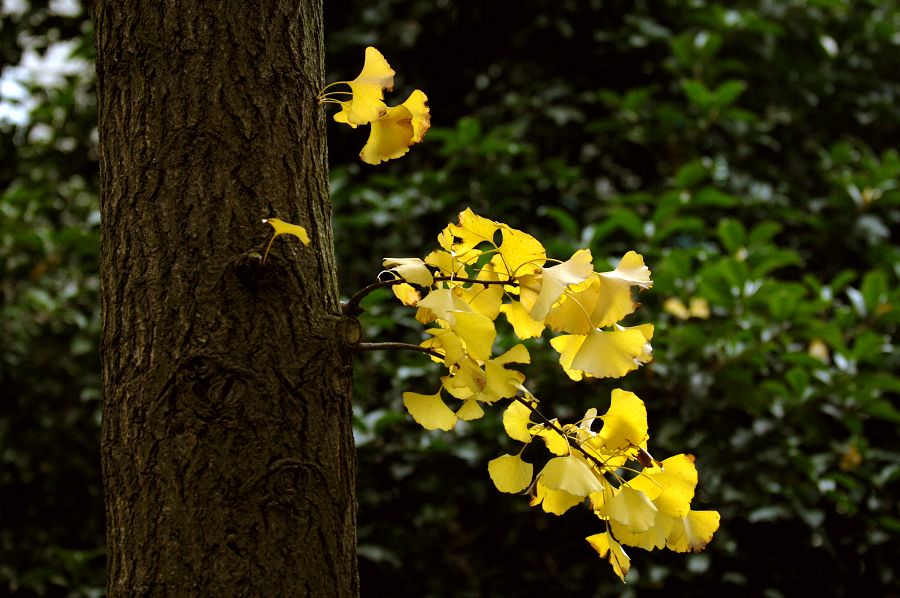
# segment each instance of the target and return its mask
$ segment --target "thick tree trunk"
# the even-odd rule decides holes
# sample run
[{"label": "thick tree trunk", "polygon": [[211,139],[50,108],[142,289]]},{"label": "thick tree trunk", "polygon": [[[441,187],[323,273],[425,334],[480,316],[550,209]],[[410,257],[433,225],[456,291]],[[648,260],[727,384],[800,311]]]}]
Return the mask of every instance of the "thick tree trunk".
[{"label": "thick tree trunk", "polygon": [[[328,194],[324,118],[314,98],[323,81],[322,0],[268,0],[207,3],[196,0],[132,2],[95,0],[101,177],[104,412],[102,450],[106,494],[109,588],[110,596],[355,596],[358,592],[355,545],[355,457],[351,432],[350,371],[337,290]],[[293,237],[279,237],[265,266],[257,257],[272,232],[261,220],[269,215],[306,226],[313,243],[303,248]]]}]

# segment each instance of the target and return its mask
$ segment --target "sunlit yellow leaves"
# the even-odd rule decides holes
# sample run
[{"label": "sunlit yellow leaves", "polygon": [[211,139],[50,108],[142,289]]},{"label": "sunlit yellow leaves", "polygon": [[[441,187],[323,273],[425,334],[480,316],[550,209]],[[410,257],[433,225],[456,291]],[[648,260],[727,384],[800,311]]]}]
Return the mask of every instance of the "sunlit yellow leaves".
[{"label": "sunlit yellow leaves", "polygon": [[500,282],[500,278],[494,270],[491,264],[486,264],[477,275],[476,279],[484,282],[486,284],[473,283],[466,286],[461,285],[454,288],[459,297],[469,305],[473,311],[480,313],[492,320],[496,319],[500,312],[504,295],[503,287],[499,284],[490,284]]},{"label": "sunlit yellow leaves", "polygon": [[683,454],[670,457],[662,461],[662,467],[643,470],[643,475],[630,481],[631,487],[644,493],[653,500],[660,512],[673,517],[683,517],[689,512],[698,478],[693,456]]},{"label": "sunlit yellow leaves", "polygon": [[[681,552],[704,548],[720,525],[718,512],[691,510],[697,478],[693,457],[682,454],[659,462],[648,453],[649,434],[647,410],[641,398],[626,390],[613,389],[605,414],[590,406],[582,418],[568,424],[545,416],[544,409],[524,385],[525,375],[513,366],[532,360],[523,343],[501,352],[510,337],[497,330],[500,312],[519,339],[541,338],[546,328],[561,334],[549,339],[566,374],[575,381],[587,377],[620,377],[652,360],[653,324],[624,326],[619,322],[637,309],[636,293],[651,286],[650,273],[641,255],[628,251],[613,271],[596,272],[590,251],[582,248],[564,262],[548,257],[541,243],[526,233],[465,210],[436,237],[440,247],[422,258],[389,258],[383,263],[398,279],[388,282],[405,304],[417,306],[416,320],[431,325],[422,344],[434,361],[446,367],[440,391],[433,395],[404,392],[404,403],[414,420],[429,429],[451,430],[460,422],[480,419],[490,404],[512,398],[502,414],[506,435],[524,445],[518,455],[507,454],[490,461],[487,471],[498,490],[509,493],[529,492],[531,505],[558,516],[579,505],[587,507],[607,531],[587,537],[590,544],[623,581],[631,565],[622,543],[647,549],[666,548]],[[534,466],[520,457],[524,450],[543,452],[544,447],[549,454],[536,476]],[[384,139],[390,140],[393,112],[390,118],[373,122],[373,132],[386,130]],[[696,304],[696,317],[702,317],[702,305]],[[404,151],[405,136],[397,151]]]},{"label": "sunlit yellow leaves", "polygon": [[557,302],[567,287],[581,283],[593,272],[592,256],[590,250],[578,250],[568,261],[548,268],[543,268],[539,274],[524,276],[520,278],[520,300],[523,306],[529,311],[532,318],[539,321],[545,319],[554,303]]},{"label": "sunlit yellow leaves", "polygon": [[483,361],[487,360],[491,354],[493,342],[496,335],[494,324],[488,317],[482,314],[470,311],[454,311],[447,314],[447,319],[449,326],[462,340],[467,355],[474,360]]},{"label": "sunlit yellow leaves", "polygon": [[418,303],[418,308],[417,319],[423,323],[429,323],[439,319],[449,321],[451,312],[458,312],[471,311],[469,305],[456,293],[451,289],[439,289],[430,292],[427,296]]},{"label": "sunlit yellow leaves", "polygon": [[539,503],[544,511],[556,515],[561,515],[573,507],[578,505],[584,501],[583,497],[571,494],[563,490],[559,490],[551,488],[544,484],[539,480],[534,484],[535,494],[529,504],[536,507]]},{"label": "sunlit yellow leaves", "polygon": [[650,288],[652,285],[649,268],[644,264],[643,257],[639,254],[633,251],[629,251],[624,256],[614,271],[601,273],[600,276],[609,279],[617,279],[632,285],[636,285],[643,289]]},{"label": "sunlit yellow leaves", "polygon": [[502,226],[498,223],[475,214],[471,209],[467,209],[459,213],[459,224],[450,224],[445,228],[445,232],[439,238],[439,242],[443,248],[461,259],[471,255],[474,248],[482,243],[493,243],[494,234]]},{"label": "sunlit yellow leaves", "polygon": [[710,542],[720,523],[720,514],[715,511],[690,511],[685,517],[674,520],[666,542],[667,547],[676,552],[699,552]]},{"label": "sunlit yellow leaves", "polygon": [[484,416],[484,411],[476,399],[466,399],[461,407],[457,410],[456,414],[459,419],[465,421],[470,421],[479,419]]},{"label": "sunlit yellow leaves", "polygon": [[533,273],[539,270],[546,260],[546,252],[540,242],[528,234],[503,224],[501,225],[502,233],[502,240],[497,253],[492,260],[498,272],[503,271],[512,278]]},{"label": "sunlit yellow leaves", "polygon": [[564,491],[570,494],[584,498],[594,492],[602,490],[602,484],[589,465],[574,456],[551,458],[539,474],[541,482],[549,488]]},{"label": "sunlit yellow leaves", "polygon": [[494,359],[487,360],[484,366],[487,379],[484,392],[489,403],[501,398],[513,397],[526,377],[519,372],[507,369],[507,365],[511,363],[520,363],[525,364],[530,363],[530,356],[524,345],[520,344]]},{"label": "sunlit yellow leaves", "polygon": [[531,484],[533,475],[533,465],[524,461],[518,455],[504,455],[489,461],[488,470],[491,478],[498,490],[508,493],[515,493],[522,492]]},{"label": "sunlit yellow leaves", "polygon": [[602,558],[610,562],[616,575],[624,582],[627,574],[630,568],[630,559],[624,551],[619,543],[614,540],[607,532],[586,537],[586,539],[591,546],[598,554]]},{"label": "sunlit yellow leaves", "polygon": [[504,412],[503,419],[504,428],[508,436],[513,439],[527,444],[531,441],[532,436],[528,429],[532,424],[531,419],[532,411],[524,403],[517,401],[512,401]]},{"label": "sunlit yellow leaves", "polygon": [[340,103],[342,110],[334,115],[335,121],[355,127],[366,124],[382,116],[387,111],[383,101],[383,90],[393,90],[393,80],[395,73],[381,53],[372,46],[366,48],[364,66],[358,77],[351,81],[333,83],[326,88],[343,83],[349,86],[351,90],[351,99],[344,101],[334,99],[336,95],[342,95],[347,92],[334,92],[326,93],[324,89],[319,97],[320,103]]},{"label": "sunlit yellow leaves", "polygon": [[475,361],[470,359],[460,363],[459,368],[452,375],[445,378],[444,386],[449,393],[458,398],[474,399],[481,402],[492,403],[498,400],[514,396],[518,390],[525,377],[519,372],[505,368],[509,363],[528,363],[531,359],[523,345],[517,345],[509,351],[494,359],[489,359],[481,366]]},{"label": "sunlit yellow leaves", "polygon": [[595,508],[595,512],[603,518],[615,520],[623,525],[631,532],[641,532],[645,531],[654,525],[658,510],[651,500],[642,492],[635,490],[627,485],[623,485],[609,495],[600,508]]},{"label": "sunlit yellow leaves", "polygon": [[456,424],[458,419],[456,414],[443,402],[439,392],[433,395],[427,395],[411,392],[404,392],[403,397],[404,405],[414,420],[428,430],[441,429],[449,432]]},{"label": "sunlit yellow leaves", "polygon": [[420,292],[410,285],[406,283],[399,283],[401,284],[396,284],[391,287],[393,293],[405,306],[416,306],[421,297]]},{"label": "sunlit yellow leaves", "polygon": [[385,258],[383,261],[383,266],[395,272],[407,282],[421,286],[428,287],[434,283],[433,276],[424,261],[418,258]]},{"label": "sunlit yellow leaves", "polygon": [[648,433],[647,412],[644,403],[633,393],[619,389],[614,389],[611,394],[611,404],[609,410],[602,416],[603,426],[595,438],[607,449],[617,450],[640,446],[647,441],[649,437]]},{"label": "sunlit yellow leaves", "polygon": [[310,241],[307,231],[301,226],[285,222],[276,218],[262,219],[262,223],[267,223],[273,228],[274,232],[265,250],[263,257],[264,264],[269,251],[275,238],[281,235],[286,234],[297,237],[304,245],[309,245]]},{"label": "sunlit yellow leaves", "polygon": [[388,160],[401,157],[408,152],[411,145],[421,142],[430,125],[430,113],[426,104],[427,98],[423,92],[416,89],[402,105],[387,108],[385,113],[377,119],[372,121],[370,135],[360,154],[362,161],[369,164],[375,165]]},{"label": "sunlit yellow leaves", "polygon": [[[532,429],[534,436],[541,438],[544,442],[548,451],[554,455],[563,456],[568,455],[570,451],[570,446],[566,436],[562,434],[551,426],[542,424]],[[552,423],[556,424],[555,419]]]},{"label": "sunlit yellow leaves", "polygon": [[580,380],[583,376],[620,378],[650,359],[645,347],[649,340],[642,329],[630,328],[621,330],[605,331],[596,329],[585,335],[562,335],[551,340],[552,346],[561,353],[560,363],[568,376],[575,380]]},{"label": "sunlit yellow leaves", "polygon": [[569,287],[557,306],[553,308],[546,318],[547,323],[553,330],[577,334],[586,334],[594,328],[601,328],[612,325],[633,312],[637,305],[632,298],[632,287],[636,286],[641,289],[651,286],[649,269],[645,266],[641,255],[634,252],[628,252],[615,270],[592,275],[583,283]]},{"label": "sunlit yellow leaves", "polygon": [[[397,106],[387,106],[383,100],[383,92],[393,90],[395,72],[380,52],[371,46],[366,48],[364,66],[358,77],[351,81],[341,81],[330,84],[320,92],[318,99],[320,104],[338,104],[342,109],[333,116],[335,121],[355,128],[360,125],[372,124],[369,139],[360,154],[362,161],[371,164],[377,164],[404,155],[412,145],[421,141],[430,126],[430,115],[426,96],[421,90],[415,90],[406,101]],[[351,91],[326,91],[336,85],[347,85]]]},{"label": "sunlit yellow leaves", "polygon": [[506,315],[508,321],[512,326],[517,337],[523,340],[540,336],[545,326],[543,322],[534,320],[518,300],[503,304],[499,310]]}]

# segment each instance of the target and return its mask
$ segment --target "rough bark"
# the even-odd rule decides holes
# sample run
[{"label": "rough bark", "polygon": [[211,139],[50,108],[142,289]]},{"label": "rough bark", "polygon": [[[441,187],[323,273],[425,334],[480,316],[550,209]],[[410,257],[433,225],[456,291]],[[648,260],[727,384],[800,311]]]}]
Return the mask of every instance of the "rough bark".
[{"label": "rough bark", "polygon": [[[338,297],[328,194],[324,117],[314,98],[323,81],[322,0],[198,1],[128,2],[105,0],[93,3],[97,55],[101,184],[103,329],[101,346],[104,398],[102,453],[106,497],[109,595],[114,596],[355,596],[358,592],[355,544],[355,458],[351,427],[349,350]],[[261,220],[268,215],[306,226],[313,242],[304,248],[293,237],[278,237],[264,266],[257,257],[272,232]]]}]

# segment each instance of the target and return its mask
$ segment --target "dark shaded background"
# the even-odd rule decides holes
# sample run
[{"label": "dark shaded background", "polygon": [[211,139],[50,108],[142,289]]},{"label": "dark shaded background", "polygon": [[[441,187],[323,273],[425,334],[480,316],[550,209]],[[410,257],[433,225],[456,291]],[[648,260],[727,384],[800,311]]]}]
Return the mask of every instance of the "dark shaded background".
[{"label": "dark shaded background", "polygon": [[[723,525],[706,552],[690,555],[628,549],[634,567],[624,587],[582,539],[600,526],[585,510],[559,518],[528,508],[524,498],[497,493],[486,474],[486,462],[512,447],[499,424],[499,412],[449,434],[424,432],[409,420],[400,402],[403,390],[432,391],[440,371],[418,354],[367,354],[357,363],[356,408],[360,471],[359,537],[363,594],[404,596],[649,595],[691,596],[900,595],[895,565],[900,561],[900,454],[896,336],[900,298],[897,285],[900,160],[895,146],[900,130],[900,11],[894,2],[857,1],[637,2],[532,0],[527,3],[379,0],[326,5],[329,81],[357,75],[365,45],[377,45],[397,72],[393,104],[417,87],[429,94],[433,127],[425,141],[402,159],[371,168],[356,159],[367,132],[331,125],[328,135],[343,293],[350,294],[375,278],[383,256],[424,256],[435,244],[436,233],[464,207],[535,234],[562,260],[583,245],[612,263],[630,248],[643,253],[656,281],[633,320],[655,322],[654,362],[619,381],[570,382],[558,368],[552,348],[533,349],[528,383],[555,417],[570,417],[593,405],[604,411],[611,387],[633,389],[648,404],[653,454],[695,453],[701,476],[695,507],[720,509]],[[69,76],[63,86],[31,89],[39,101],[26,127],[0,126],[0,595],[90,596],[103,594],[102,506],[97,441],[99,424],[96,165],[92,77]],[[0,65],[15,65],[25,45],[41,49],[56,40],[81,39],[80,55],[91,60],[90,27],[83,14],[62,16],[34,1],[23,14],[2,16]],[[369,339],[418,341],[421,328],[387,293],[370,298],[364,324]],[[707,299],[711,317],[682,319],[663,308],[667,300]]]}]

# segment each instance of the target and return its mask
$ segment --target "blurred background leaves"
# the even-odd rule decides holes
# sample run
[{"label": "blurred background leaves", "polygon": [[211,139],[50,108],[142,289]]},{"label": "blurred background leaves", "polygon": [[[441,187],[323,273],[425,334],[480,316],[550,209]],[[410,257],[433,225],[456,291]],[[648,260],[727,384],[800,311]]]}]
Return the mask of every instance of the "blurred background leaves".
[{"label": "blurred background leaves", "polygon": [[[696,507],[721,510],[722,527],[706,552],[689,555],[634,550],[628,586],[622,586],[582,539],[602,525],[585,512],[557,518],[529,509],[524,498],[498,494],[485,474],[487,461],[508,449],[497,411],[450,434],[425,432],[411,422],[400,404],[403,390],[437,388],[439,370],[419,354],[364,354],[356,365],[355,411],[359,464],[359,538],[363,595],[434,596],[529,596],[539,591],[586,595],[791,596],[796,594],[900,596],[895,564],[900,561],[900,364],[897,354],[900,185],[900,10],[894,2],[831,0],[676,1],[534,0],[515,10],[503,2],[372,0],[325,7],[329,81],[356,76],[365,45],[377,45],[397,72],[395,100],[420,87],[430,98],[433,129],[405,158],[372,168],[357,161],[365,133],[328,127],[337,245],[343,293],[349,295],[375,278],[383,256],[424,256],[435,244],[436,233],[464,207],[535,234],[561,260],[583,246],[614,264],[629,248],[642,252],[655,277],[633,322],[656,322],[653,363],[621,380],[572,383],[562,374],[546,342],[527,372],[530,387],[555,417],[572,417],[592,405],[604,411],[611,387],[634,390],[648,405],[654,456],[695,453],[701,474]],[[96,143],[90,26],[78,1],[7,2],[0,27],[0,330],[0,594],[86,597],[103,593],[102,509],[97,442],[99,422]],[[422,327],[386,292],[367,298],[363,326],[370,340],[419,341]],[[46,63],[64,50],[81,66],[52,70]]]}]

